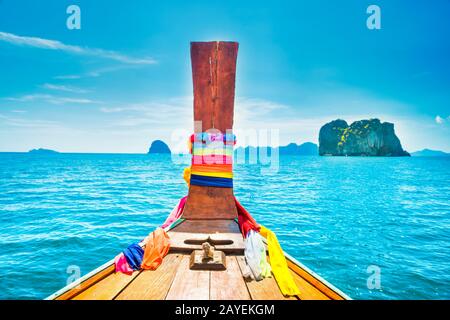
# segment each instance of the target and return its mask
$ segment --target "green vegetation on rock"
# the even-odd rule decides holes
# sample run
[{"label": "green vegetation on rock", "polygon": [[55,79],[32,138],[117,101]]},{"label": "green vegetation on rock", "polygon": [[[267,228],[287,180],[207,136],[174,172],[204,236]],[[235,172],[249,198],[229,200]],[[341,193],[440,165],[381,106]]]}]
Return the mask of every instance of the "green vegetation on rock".
[{"label": "green vegetation on rock", "polygon": [[381,123],[379,119],[361,120],[354,122],[349,126],[345,120],[338,119],[324,125],[320,130],[319,137],[319,155],[347,156],[409,156],[408,152],[404,151],[398,138],[395,133],[393,124],[387,122]]}]

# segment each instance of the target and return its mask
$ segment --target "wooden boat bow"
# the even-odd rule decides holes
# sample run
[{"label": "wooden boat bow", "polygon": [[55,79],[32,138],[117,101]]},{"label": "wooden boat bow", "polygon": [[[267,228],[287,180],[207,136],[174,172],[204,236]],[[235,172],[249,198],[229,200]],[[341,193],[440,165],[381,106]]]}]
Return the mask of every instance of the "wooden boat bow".
[{"label": "wooden boat bow", "polygon": [[[191,42],[191,56],[194,96],[194,133],[200,133],[208,131],[215,131],[223,133],[232,133],[233,125],[234,109],[236,65],[238,46],[238,42]],[[237,218],[237,211],[234,198],[233,188],[226,188],[190,185],[187,201],[182,217],[188,220],[203,220],[216,219],[231,220]]]},{"label": "wooden boat bow", "polygon": [[[346,295],[290,256],[285,254],[289,270],[301,293],[296,296],[286,297],[282,295],[274,277],[266,278],[260,281],[245,281],[243,275],[246,263],[244,256],[244,242],[237,223],[235,220],[238,215],[236,204],[232,188],[190,185],[187,199],[183,213],[184,221],[168,231],[171,243],[170,251],[156,270],[139,270],[130,275],[114,272],[114,261],[112,260],[50,296],[46,299],[66,300],[71,299],[215,299],[239,300],[254,299],[288,299],[292,300],[305,299],[325,300],[334,299],[350,299]],[[191,42],[191,53],[194,96],[194,133],[200,133],[210,130],[217,130],[223,133],[232,131],[233,125],[236,66],[238,42],[216,42]],[[190,256],[193,250],[201,249],[204,241],[214,246],[216,250],[224,252],[226,270],[192,270]]]}]

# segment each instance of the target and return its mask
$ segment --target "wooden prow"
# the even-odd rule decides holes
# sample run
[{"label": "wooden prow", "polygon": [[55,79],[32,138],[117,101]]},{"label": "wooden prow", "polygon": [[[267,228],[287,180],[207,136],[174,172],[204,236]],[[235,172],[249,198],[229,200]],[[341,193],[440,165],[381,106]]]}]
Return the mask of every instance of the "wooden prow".
[{"label": "wooden prow", "polygon": [[[194,133],[205,132],[210,129],[216,129],[225,134],[228,130],[232,130],[233,126],[235,87],[236,63],[238,47],[238,42],[191,42],[191,55],[194,95]],[[183,213],[183,218],[188,220],[203,219],[233,219],[237,217],[237,211],[232,188],[209,187],[190,185],[187,201]]]}]

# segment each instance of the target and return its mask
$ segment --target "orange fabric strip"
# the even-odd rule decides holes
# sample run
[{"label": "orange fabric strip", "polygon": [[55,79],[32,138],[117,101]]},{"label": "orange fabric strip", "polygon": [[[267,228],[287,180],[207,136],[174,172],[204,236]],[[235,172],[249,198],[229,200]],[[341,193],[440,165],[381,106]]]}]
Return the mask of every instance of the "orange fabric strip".
[{"label": "orange fabric strip", "polygon": [[141,265],[141,269],[156,270],[161,263],[164,257],[168,253],[170,246],[169,236],[167,234],[162,228],[157,228],[156,230],[149,234],[147,243],[146,244],[143,259]]},{"label": "orange fabric strip", "polygon": [[215,164],[203,165],[193,164],[191,167],[191,171],[204,172],[232,172],[233,169],[231,164]]}]

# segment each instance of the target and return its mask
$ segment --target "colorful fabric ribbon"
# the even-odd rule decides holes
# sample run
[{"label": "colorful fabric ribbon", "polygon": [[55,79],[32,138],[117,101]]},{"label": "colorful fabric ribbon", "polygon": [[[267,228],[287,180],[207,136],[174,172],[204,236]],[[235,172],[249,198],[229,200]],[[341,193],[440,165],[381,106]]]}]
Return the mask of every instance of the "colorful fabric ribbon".
[{"label": "colorful fabric ribbon", "polygon": [[233,169],[232,165],[230,164],[210,164],[206,165],[198,164],[192,164],[191,169],[192,171],[203,172],[218,173],[223,172],[227,172],[232,173]]},{"label": "colorful fabric ribbon", "polygon": [[300,292],[291,274],[288,266],[282,249],[275,234],[273,232],[261,225],[260,228],[260,234],[267,239],[270,262],[271,267],[275,278],[278,284],[283,295],[288,296],[292,296],[300,294]]},{"label": "colorful fabric ribbon", "polygon": [[149,235],[146,245],[141,265],[142,269],[152,270],[156,270],[163,260],[164,256],[166,256],[169,251],[170,245],[169,237],[165,231],[161,228],[157,228],[156,230]]},{"label": "colorful fabric ribbon", "polygon": [[233,156],[233,147],[231,146],[228,148],[223,147],[219,148],[211,148],[201,145],[197,146],[195,144],[193,150],[192,154],[195,156]]},{"label": "colorful fabric ribbon", "polygon": [[126,260],[130,267],[134,270],[140,270],[141,265],[144,252],[143,248],[138,244],[134,243],[129,246],[123,251],[123,255],[125,256]]},{"label": "colorful fabric ribbon", "polygon": [[161,226],[162,229],[169,227],[174,222],[181,217],[187,198],[187,196],[186,196],[182,198],[181,198],[179,202],[172,211]]},{"label": "colorful fabric ribbon", "polygon": [[233,177],[233,173],[231,172],[210,172],[200,171],[194,170],[191,166],[191,174],[193,175],[209,177],[221,178],[225,178],[232,179]]},{"label": "colorful fabric ribbon", "polygon": [[183,176],[188,185],[219,187],[229,188],[233,188],[233,172],[232,168],[233,148],[237,138],[232,134],[212,133],[203,132],[191,135],[189,142],[189,148],[192,155],[192,162],[191,167],[185,169]]},{"label": "colorful fabric ribbon", "polygon": [[271,276],[271,268],[267,261],[266,250],[261,235],[253,230],[250,230],[247,235],[244,242],[245,244],[245,258],[246,262],[249,267],[250,271],[250,277],[258,281]]},{"label": "colorful fabric ribbon", "polygon": [[[252,232],[258,232],[267,239],[270,262],[270,265],[273,273],[283,295],[290,296],[299,295],[299,290],[293,279],[289,269],[282,249],[275,234],[271,231],[261,225],[258,225],[254,218],[250,214],[239,202],[235,197],[238,214],[238,222],[244,238]],[[256,254],[249,252],[251,256]],[[249,264],[249,269],[252,270],[252,268]]]},{"label": "colorful fabric ribbon", "polygon": [[208,165],[219,164],[217,165],[225,164],[229,164],[231,165],[233,161],[233,157],[232,156],[214,155],[208,155],[210,156],[202,155],[204,156],[198,155],[200,156],[193,155],[192,158],[192,165]]},{"label": "colorful fabric ribbon", "polygon": [[191,168],[190,167],[186,167],[183,172],[183,178],[188,186],[190,185],[191,172]]},{"label": "colorful fabric ribbon", "polygon": [[164,229],[169,230],[177,225],[182,221],[181,216],[188,196],[181,198],[178,203],[166,219],[164,223],[141,242],[146,244],[144,251],[140,244],[132,244],[114,259],[115,272],[120,272],[129,275],[133,274],[133,270],[147,269],[154,270],[160,265],[164,256],[168,253],[170,246],[169,236]]},{"label": "colorful fabric ribbon", "polygon": [[253,230],[259,232],[260,227],[254,219],[250,214],[239,202],[235,197],[235,201],[238,214],[238,223],[243,236],[245,238],[250,230]]},{"label": "colorful fabric ribbon", "polygon": [[123,253],[121,253],[115,258],[114,262],[115,266],[115,272],[120,272],[125,274],[130,275],[133,273],[133,270],[129,265]]},{"label": "colorful fabric ribbon", "polygon": [[198,142],[205,142],[203,143],[222,141],[220,142],[236,144],[236,137],[234,134],[228,133],[225,134],[221,133],[211,133],[204,132],[200,133],[196,133],[191,135],[190,139],[191,143]]},{"label": "colorful fabric ribbon", "polygon": [[190,185],[205,186],[217,187],[232,188],[233,186],[233,179],[229,178],[214,177],[198,175],[191,174],[190,179]]}]

